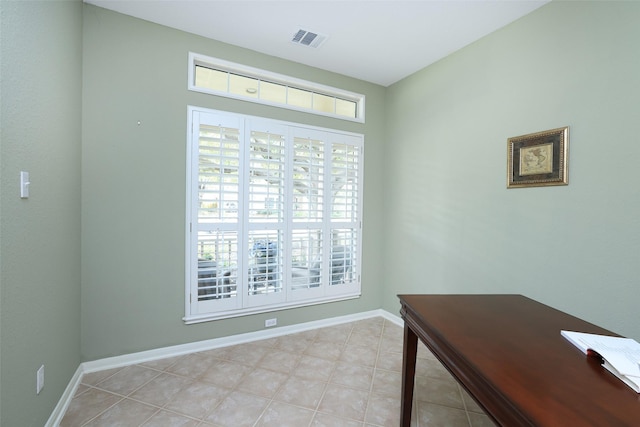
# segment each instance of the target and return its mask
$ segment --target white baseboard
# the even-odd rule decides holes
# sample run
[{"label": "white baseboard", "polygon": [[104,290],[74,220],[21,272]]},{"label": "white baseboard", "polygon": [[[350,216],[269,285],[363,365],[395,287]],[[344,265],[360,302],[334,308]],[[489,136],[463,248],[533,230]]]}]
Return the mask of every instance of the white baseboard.
[{"label": "white baseboard", "polygon": [[385,318],[387,320],[391,321],[391,322],[396,324],[397,326],[404,327],[404,320],[399,316],[382,309],[378,309],[379,314],[378,315]]},{"label": "white baseboard", "polygon": [[79,385],[83,374],[82,368],[82,364],[80,364],[67,386],[54,410],[45,425],[45,427],[56,427],[60,424]]},{"label": "white baseboard", "polygon": [[376,317],[382,317],[400,326],[404,325],[402,318],[381,309],[314,321],[242,334],[172,346],[107,358],[81,363],[71,380],[56,407],[44,427],[55,427],[59,425],[79,385],[84,374],[172,357],[234,345],[285,335]]},{"label": "white baseboard", "polygon": [[152,361],[165,358],[177,356],[229,346],[306,331],[374,317],[383,317],[398,324],[403,325],[400,318],[394,319],[393,315],[381,309],[370,311],[314,321],[293,325],[273,328],[242,334],[167,347],[86,362],[82,363],[83,373],[87,373],[99,371]]}]

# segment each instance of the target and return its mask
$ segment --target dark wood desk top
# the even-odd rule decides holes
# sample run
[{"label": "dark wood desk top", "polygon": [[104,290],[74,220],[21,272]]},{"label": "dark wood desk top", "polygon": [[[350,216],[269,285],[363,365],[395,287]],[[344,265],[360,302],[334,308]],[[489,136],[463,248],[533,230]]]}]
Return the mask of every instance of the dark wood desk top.
[{"label": "dark wood desk top", "polygon": [[406,324],[428,347],[497,423],[507,427],[520,426],[640,426],[640,396],[598,364],[595,358],[588,357],[561,336],[561,329],[612,335],[617,334],[520,295],[399,295],[402,306],[401,314]]}]

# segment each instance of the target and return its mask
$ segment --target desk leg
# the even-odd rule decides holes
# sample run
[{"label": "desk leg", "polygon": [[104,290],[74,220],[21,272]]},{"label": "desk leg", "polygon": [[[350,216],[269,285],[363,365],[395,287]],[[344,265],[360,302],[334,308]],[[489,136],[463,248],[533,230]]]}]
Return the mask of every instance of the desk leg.
[{"label": "desk leg", "polygon": [[412,407],[415,376],[415,372],[417,349],[417,335],[409,327],[405,321],[404,332],[403,361],[402,376],[401,414],[401,418],[400,427],[410,427],[411,421]]}]

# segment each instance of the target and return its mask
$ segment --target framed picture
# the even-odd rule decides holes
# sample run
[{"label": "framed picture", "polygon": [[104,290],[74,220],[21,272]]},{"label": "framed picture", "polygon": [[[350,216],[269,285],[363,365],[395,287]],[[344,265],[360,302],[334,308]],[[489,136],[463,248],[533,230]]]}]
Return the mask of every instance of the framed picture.
[{"label": "framed picture", "polygon": [[565,185],[568,185],[567,157],[568,153],[568,127],[554,129],[520,136],[508,138],[508,160],[507,167],[508,171],[507,188]]}]

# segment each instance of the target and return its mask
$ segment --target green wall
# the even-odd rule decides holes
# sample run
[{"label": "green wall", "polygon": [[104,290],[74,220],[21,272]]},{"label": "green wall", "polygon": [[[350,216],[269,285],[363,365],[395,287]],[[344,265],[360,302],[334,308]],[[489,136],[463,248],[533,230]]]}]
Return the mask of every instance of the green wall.
[{"label": "green wall", "polygon": [[[279,325],[287,325],[375,309],[381,306],[382,289],[380,259],[384,247],[382,239],[382,161],[385,108],[383,87],[256,53],[91,6],[85,4],[83,34],[82,234],[82,360],[90,360],[264,329],[264,319],[277,316]],[[193,105],[358,132],[365,135],[365,164],[362,298],[354,300],[192,325],[184,325],[185,194],[187,119],[187,105]],[[195,52],[364,94],[367,98],[366,124],[354,123],[187,91],[188,51]]]},{"label": "green wall", "polygon": [[[391,173],[385,187],[387,261],[401,269],[386,270],[383,309],[397,313],[397,293],[520,293],[639,340],[638,306],[640,267],[640,205],[638,123],[640,115],[640,25],[640,2],[553,2],[387,89],[387,158]],[[569,186],[506,189],[506,138],[569,125]]]},{"label": "green wall", "polygon": [[[80,170],[82,5],[80,1],[3,1],[0,6],[1,107],[0,126],[0,386],[0,426],[43,426],[47,420],[80,363]],[[20,199],[18,178],[21,170],[30,172],[31,185],[29,199]],[[36,396],[36,371],[43,363],[45,367],[45,386],[40,394]]]}]

